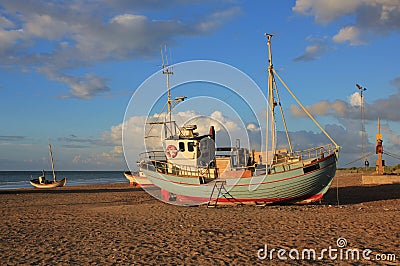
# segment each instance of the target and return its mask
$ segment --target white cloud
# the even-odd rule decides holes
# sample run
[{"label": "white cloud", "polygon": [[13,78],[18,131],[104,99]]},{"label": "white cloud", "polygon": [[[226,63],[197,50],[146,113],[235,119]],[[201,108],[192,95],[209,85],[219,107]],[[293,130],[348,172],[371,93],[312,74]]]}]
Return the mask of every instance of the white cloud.
[{"label": "white cloud", "polygon": [[261,129],[259,126],[253,123],[249,123],[246,128],[248,129],[246,130],[253,131],[260,131]]},{"label": "white cloud", "polygon": [[61,94],[57,97],[64,98],[71,98],[86,99],[90,99],[96,96],[109,92],[111,89],[107,85],[107,79],[99,77],[92,73],[89,73],[82,77],[77,76],[65,75],[61,73],[57,72],[53,69],[49,67],[42,67],[37,69],[38,71],[47,75],[49,79],[59,81],[67,84],[70,88],[69,94]]},{"label": "white cloud", "polygon": [[0,16],[0,27],[3,28],[11,28],[15,27],[15,24],[11,21],[5,17],[4,16]]},{"label": "white cloud", "polygon": [[142,24],[146,22],[147,21],[147,17],[142,15],[124,14],[122,15],[120,15],[116,16],[109,21],[112,23],[116,23],[122,26],[126,27],[130,27]]},{"label": "white cloud", "polygon": [[[240,13],[240,9],[227,3],[224,9],[217,11],[208,8],[202,15],[190,20],[182,21],[175,18],[158,18],[156,13],[150,11],[163,7],[173,9],[177,4],[190,6],[193,2],[170,1],[168,5],[161,2],[138,3],[143,1],[116,2],[112,1],[72,1],[50,2],[42,0],[28,2],[15,0],[3,0],[0,5],[1,12],[0,21],[0,66],[17,67],[37,71],[56,81],[63,82],[69,86],[70,92],[63,96],[84,99],[90,99],[110,90],[105,84],[106,79],[92,74],[88,74],[78,77],[65,73],[75,69],[88,68],[101,61],[131,60],[158,55],[160,45],[166,43],[174,45],[176,38],[206,35],[216,30]],[[37,51],[38,43],[46,43],[50,45],[40,46],[40,52]],[[144,10],[148,11],[155,18],[145,14]]]},{"label": "white cloud", "polygon": [[233,7],[226,10],[221,11],[213,13],[209,15],[202,21],[197,24],[197,28],[202,32],[207,32],[212,31],[216,29],[225,23],[225,21],[229,20],[241,13],[241,9],[238,7]]},{"label": "white cloud", "polygon": [[331,105],[332,110],[333,110],[340,116],[344,116],[347,111],[348,108],[347,103],[341,100],[335,100]]},{"label": "white cloud", "polygon": [[31,35],[34,39],[35,37],[42,38],[49,40],[56,40],[60,38],[65,34],[69,33],[69,24],[65,21],[61,21],[49,15],[43,15],[33,14],[28,22],[25,24],[24,29],[27,35]]},{"label": "white cloud", "polygon": [[101,93],[107,92],[111,90],[105,85],[106,79],[104,78],[97,77],[92,74],[87,74],[83,79],[68,77],[64,77],[63,81],[65,81],[71,88],[71,94],[66,96],[73,96],[82,99],[89,99],[94,97]]},{"label": "white cloud", "polygon": [[86,155],[80,154],[76,155],[72,158],[71,162],[74,166],[79,168],[83,166],[86,168],[89,167],[100,167],[103,169],[108,169],[105,167],[111,167],[109,166],[113,164],[112,169],[116,169],[115,166],[124,167],[121,165],[124,165],[123,160],[122,152],[117,152],[116,154],[113,150],[109,152],[93,153],[94,154]]},{"label": "white cloud", "polygon": [[188,125],[193,125],[193,124],[197,125],[197,130],[201,135],[209,133],[210,126],[213,125],[216,132],[222,131],[235,132],[239,131],[243,129],[239,124],[230,118],[225,115],[220,111],[215,111],[209,115],[203,115],[195,111],[191,110],[181,111],[173,114],[173,120],[175,120],[179,126]]},{"label": "white cloud", "polygon": [[390,125],[387,123],[381,125],[381,132],[384,133],[384,141],[385,139],[389,140],[388,142],[393,150],[394,147],[397,151],[400,146],[400,135],[398,135],[395,131],[391,129]]},{"label": "white cloud", "polygon": [[400,77],[396,77],[398,78],[395,78],[389,82],[393,85],[393,87],[394,85],[396,89],[400,91]]},{"label": "white cloud", "polygon": [[[241,128],[237,123],[225,116],[224,116],[222,112],[218,111],[214,111],[211,115],[211,119],[214,119],[224,126],[224,128],[230,132],[231,131],[239,131]],[[215,129],[218,131],[221,129],[218,127]]]},{"label": "white cloud", "polygon": [[314,16],[317,23],[329,23],[341,17],[352,13],[362,4],[363,0],[353,0],[349,1],[335,0],[297,0],[295,6],[291,9],[296,13],[308,16]]},{"label": "white cloud", "polygon": [[[297,0],[295,5],[292,9],[295,13],[306,16],[313,16],[316,23],[323,24],[328,24],[339,20],[344,17],[351,22],[346,25],[339,28],[336,34],[332,37],[332,41],[336,43],[348,43],[353,46],[366,44],[372,39],[377,36],[382,36],[392,34],[400,31],[400,0],[353,0],[349,1],[337,0]],[[317,43],[307,47],[304,55],[295,59],[295,61],[307,61],[317,58],[315,55],[320,55],[327,51],[321,50],[322,45]]]},{"label": "white cloud", "polygon": [[350,1],[334,0],[297,0],[295,6],[291,9],[296,13],[308,16],[314,16],[316,23],[330,23],[345,16],[351,16],[355,17],[355,26],[362,30],[369,30],[373,31],[377,34],[379,34],[379,30],[383,30],[385,32],[395,30],[399,30],[400,26],[398,22],[400,14],[400,0],[354,0]]},{"label": "white cloud", "polygon": [[362,38],[360,30],[355,26],[348,26],[341,29],[340,30],[334,37],[333,35],[333,41],[338,43],[342,43],[348,41],[351,43],[349,44],[355,46],[358,45],[364,44],[367,42],[364,40],[362,40]]},{"label": "white cloud", "polygon": [[[329,114],[330,110],[332,109],[331,104],[327,101],[321,101],[314,104],[315,105],[308,106],[306,107],[309,112],[313,115],[317,115],[322,116]],[[292,104],[289,108],[290,111],[293,116],[298,117],[305,117],[307,116],[305,112],[297,105]]]},{"label": "white cloud", "polygon": [[[69,142],[85,143],[98,146],[103,145],[106,150],[89,154],[79,154],[73,157],[72,160],[75,166],[95,166],[104,167],[108,165],[123,165],[124,161],[121,137],[124,129],[124,151],[130,165],[130,167],[137,167],[136,163],[139,153],[146,151],[144,134],[146,119],[145,115],[128,118],[124,123],[113,126],[107,131],[102,133],[99,138],[80,138],[73,135],[64,139]],[[326,125],[325,129],[338,144],[342,146],[340,161],[341,165],[356,159],[361,151],[360,123],[353,121],[359,121],[360,117],[359,108],[354,108],[348,103],[338,100],[331,103],[327,101],[317,103],[310,108],[314,115],[331,115],[336,117],[341,125]],[[207,117],[202,116],[191,110],[177,113],[174,118],[181,123],[192,124],[198,125],[198,131],[202,134],[208,134],[209,126],[214,125],[216,129],[216,136],[226,138],[236,135],[241,129],[239,125],[218,111]],[[330,142],[323,134],[310,131],[289,132],[295,149],[298,150],[309,148],[316,145],[324,145]],[[387,135],[386,139],[390,139],[390,143],[394,145],[400,145],[400,137],[392,130],[388,131],[386,126],[382,126],[382,131],[385,131]],[[286,145],[284,132],[278,132],[279,146]],[[249,123],[247,127],[251,134],[260,130],[255,124]],[[226,146],[233,145],[236,138],[232,138],[230,143],[220,143],[219,146]],[[373,143],[367,142],[367,150],[373,150]],[[147,142],[147,148],[152,148],[150,142]],[[157,118],[159,114],[155,114],[152,118]],[[327,105],[329,110],[322,106]],[[345,114],[340,116],[339,111]],[[155,135],[156,130],[150,135]],[[239,137],[243,142],[243,136]],[[229,127],[228,131],[225,126]]]},{"label": "white cloud", "polygon": [[72,160],[72,163],[75,164],[81,163],[81,155],[75,155]]},{"label": "white cloud", "polygon": [[361,100],[360,93],[358,92],[354,92],[353,94],[348,97],[349,102],[351,106],[357,107],[361,106]]},{"label": "white cloud", "polygon": [[[332,101],[320,101],[306,107],[314,116],[320,116],[331,117],[321,121],[332,121],[332,117],[336,119],[343,130],[336,128],[326,130],[342,148],[340,163],[342,166],[347,163],[357,159],[361,156],[361,129],[362,127],[360,109],[361,100],[360,93],[357,91],[347,97],[347,102],[339,99]],[[366,149],[367,153],[374,152],[374,138],[378,116],[383,120],[387,120],[387,128],[389,123],[398,129],[398,123],[400,120],[400,113],[396,110],[400,110],[400,78],[396,77],[390,82],[396,89],[397,94],[389,95],[386,97],[369,102],[368,97],[364,98],[365,104],[365,115],[367,135],[367,145]],[[387,151],[400,149],[400,134],[394,130],[390,130],[382,126],[382,131],[385,131],[384,139]],[[319,135],[312,132],[291,132],[293,137],[292,142],[298,144],[314,143],[320,140]],[[296,118],[299,117],[306,117],[306,115],[297,105],[291,105],[289,109],[292,116]],[[374,162],[374,158],[369,158],[370,162]],[[357,162],[353,165],[359,165],[363,162]]]},{"label": "white cloud", "polygon": [[9,135],[3,136],[5,135],[0,135],[0,142],[7,142],[12,141],[12,142],[16,141],[14,142],[22,141],[26,139],[26,136],[14,135]]},{"label": "white cloud", "polygon": [[[136,116],[128,118],[125,122],[112,126],[110,130],[102,133],[102,139],[107,143],[114,143],[113,151],[103,153],[103,157],[107,158],[107,154],[112,158],[111,154],[118,154],[117,152],[122,150],[122,143],[121,138],[123,133],[123,149],[127,158],[132,165],[137,161],[139,154],[147,150],[160,149],[161,147],[160,137],[163,130],[160,126],[154,125],[145,125],[149,121],[159,121],[159,114],[155,114],[149,118],[142,116]],[[179,127],[185,125],[197,125],[197,132],[202,135],[209,133],[210,125],[214,126],[216,132],[217,142],[223,138],[230,138],[231,143],[241,135],[246,134],[244,129],[240,127],[237,123],[219,111],[214,112],[207,116],[202,115],[192,110],[180,112],[173,114],[173,118]],[[219,145],[225,146],[231,144],[221,141]],[[247,141],[242,137],[244,146]],[[153,136],[145,138],[145,136]]]},{"label": "white cloud", "polygon": [[[356,120],[360,120],[360,105],[361,101],[359,92],[355,92],[347,98],[349,102],[347,102],[338,99],[332,102],[328,101],[321,101],[306,107],[314,116],[331,116],[339,119]],[[400,110],[400,93],[397,94],[390,95],[386,98],[378,99],[370,103],[364,101],[365,109],[365,119],[371,121],[377,121],[379,115],[382,120],[395,121],[400,121],[400,113],[392,110]],[[306,117],[306,114],[296,105],[291,105],[289,108],[291,114],[295,117]]]},{"label": "white cloud", "polygon": [[24,36],[23,32],[21,29],[13,30],[5,30],[0,28],[0,55],[3,54],[5,54],[11,51],[12,51],[13,48],[15,43]]},{"label": "white cloud", "polygon": [[309,36],[308,35],[306,41],[314,43],[306,47],[306,50],[304,54],[294,59],[294,61],[310,61],[318,59],[320,57],[334,48],[329,44],[329,41],[327,37],[321,38],[313,38]]}]

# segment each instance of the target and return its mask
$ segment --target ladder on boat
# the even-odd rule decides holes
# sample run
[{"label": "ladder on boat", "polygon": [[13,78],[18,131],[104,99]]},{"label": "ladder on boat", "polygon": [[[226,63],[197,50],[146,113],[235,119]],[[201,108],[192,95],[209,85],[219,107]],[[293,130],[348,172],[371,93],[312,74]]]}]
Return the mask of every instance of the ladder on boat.
[{"label": "ladder on boat", "polygon": [[[225,187],[226,181],[224,180],[216,180],[216,181],[213,188],[208,202],[207,207],[216,207],[218,203],[220,197],[222,196],[229,201],[232,200],[241,203],[241,202],[233,197],[228,191]],[[214,192],[216,191],[218,193],[214,200],[213,201]]]}]

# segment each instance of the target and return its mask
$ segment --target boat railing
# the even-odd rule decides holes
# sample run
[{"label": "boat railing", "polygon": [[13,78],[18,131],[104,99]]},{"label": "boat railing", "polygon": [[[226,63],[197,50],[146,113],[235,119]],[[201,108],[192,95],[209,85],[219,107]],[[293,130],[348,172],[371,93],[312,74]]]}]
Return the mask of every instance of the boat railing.
[{"label": "boat railing", "polygon": [[166,161],[167,159],[164,151],[162,150],[154,150],[156,151],[152,151],[144,152],[139,154],[140,161],[142,161],[146,159],[150,160],[161,161]]},{"label": "boat railing", "polygon": [[294,156],[296,157],[297,156],[303,160],[311,159],[316,158],[323,158],[328,155],[334,152],[335,149],[332,144],[329,144],[322,146],[294,152]]},{"label": "boat railing", "polygon": [[183,165],[173,164],[164,160],[156,160],[161,157],[154,154],[151,154],[151,156],[145,156],[141,159],[140,163],[140,167],[150,171],[155,171],[166,174],[171,174],[178,175],[184,177],[188,177],[217,178],[217,168],[209,165],[203,167],[199,167],[187,165]]}]

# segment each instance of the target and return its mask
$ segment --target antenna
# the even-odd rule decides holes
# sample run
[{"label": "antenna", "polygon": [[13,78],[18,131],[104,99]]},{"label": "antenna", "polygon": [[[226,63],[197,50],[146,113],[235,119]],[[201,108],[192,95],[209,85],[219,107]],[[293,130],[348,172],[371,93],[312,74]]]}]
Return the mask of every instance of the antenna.
[{"label": "antenna", "polygon": [[164,46],[166,61],[166,66],[169,66],[168,58],[168,54],[167,47],[166,45]]},{"label": "antenna", "polygon": [[164,61],[164,57],[162,49],[162,46],[160,46],[160,52],[162,60],[162,68],[163,70],[165,66]]},{"label": "antenna", "polygon": [[[360,93],[360,107],[361,117],[362,127],[361,131],[362,145],[362,157],[360,158],[364,158],[366,142],[365,123],[364,103],[364,99],[363,92],[367,90],[367,89],[358,84],[356,84],[356,87],[359,89]],[[364,165],[365,167],[369,166],[369,163],[367,159],[365,159]]]}]

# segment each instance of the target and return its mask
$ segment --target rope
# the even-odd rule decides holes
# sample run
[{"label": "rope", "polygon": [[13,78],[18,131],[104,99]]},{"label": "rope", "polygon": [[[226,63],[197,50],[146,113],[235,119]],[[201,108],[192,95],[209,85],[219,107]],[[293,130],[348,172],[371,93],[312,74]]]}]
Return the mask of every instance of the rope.
[{"label": "rope", "polygon": [[280,110],[280,114],[281,112],[282,119],[284,126],[287,139],[290,150],[290,154],[293,154],[293,150],[289,134],[287,126],[285,117],[283,111],[279,94],[275,79],[273,77],[273,82],[275,89],[277,97],[278,103]]},{"label": "rope", "polygon": [[370,153],[359,158],[344,165],[345,166],[349,165],[353,163],[368,157],[374,154],[372,151],[371,153]]},{"label": "rope", "polygon": [[[160,117],[163,113],[165,109],[167,104],[165,104],[161,111],[158,115],[158,116],[155,121],[156,122],[158,121]],[[149,130],[148,131],[145,136],[148,136],[152,130],[154,125],[155,124],[151,124],[151,126]],[[151,123],[150,121],[149,123]]]},{"label": "rope", "polygon": [[383,154],[387,155],[393,158],[400,160],[400,156],[389,152],[383,152]]},{"label": "rope", "polygon": [[339,200],[339,184],[338,179],[340,178],[336,177],[336,192],[337,206],[339,206],[340,205]]},{"label": "rope", "polygon": [[[369,153],[361,157],[346,164],[343,166],[346,166],[361,160],[365,158],[367,158],[374,154],[374,152],[370,152],[372,153]],[[387,155],[393,158],[400,160],[400,156],[389,152],[383,152],[383,154]]]},{"label": "rope", "polygon": [[302,109],[309,117],[318,127],[331,142],[335,145],[338,150],[340,147],[330,136],[317,121],[301,103],[291,90],[289,88],[286,84],[274,69],[273,70],[274,74],[277,76],[280,81],[288,91]]}]

